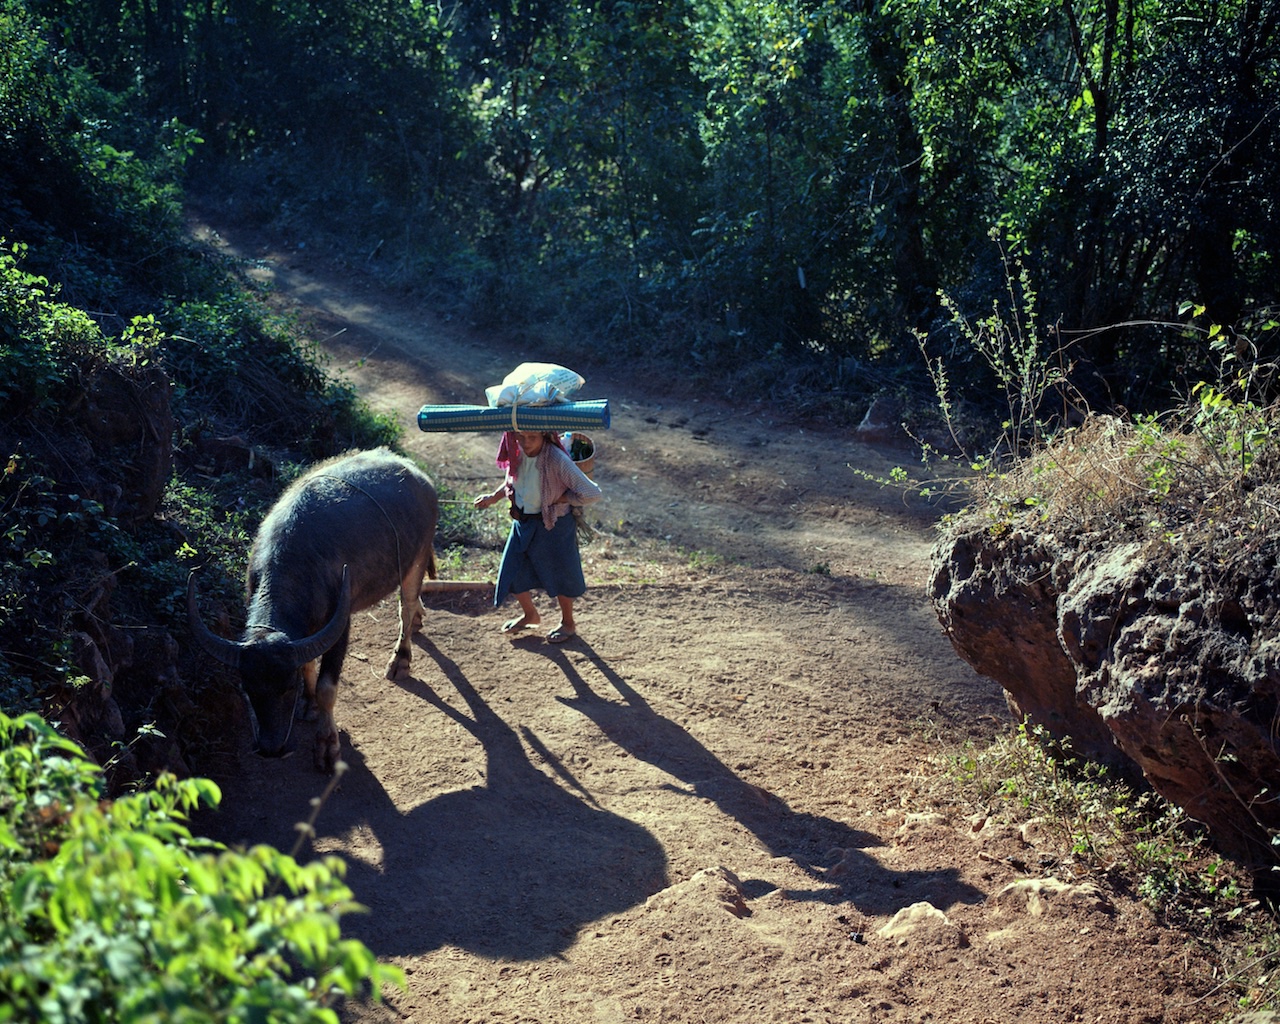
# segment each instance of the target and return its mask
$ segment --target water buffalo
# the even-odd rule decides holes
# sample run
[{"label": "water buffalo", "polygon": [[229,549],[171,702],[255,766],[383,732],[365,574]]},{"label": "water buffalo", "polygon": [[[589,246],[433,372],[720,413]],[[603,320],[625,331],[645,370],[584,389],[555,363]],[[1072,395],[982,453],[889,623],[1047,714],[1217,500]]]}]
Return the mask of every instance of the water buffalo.
[{"label": "water buffalo", "polygon": [[433,544],[438,515],[437,493],[429,477],[410,461],[383,448],[347,454],[314,466],[285,491],[262,522],[250,552],[247,579],[247,616],[243,639],[235,642],[216,635],[204,623],[198,611],[194,571],[188,581],[188,619],[195,638],[214,659],[238,671],[254,715],[257,747],[260,753],[273,757],[286,751],[302,682],[317,711],[315,762],[321,770],[332,771],[341,747],[333,713],[339,678],[348,645],[351,613],[372,606],[400,587],[400,636],[385,673],[391,680],[411,664],[410,637],[422,622],[421,592],[424,574],[437,577]]}]

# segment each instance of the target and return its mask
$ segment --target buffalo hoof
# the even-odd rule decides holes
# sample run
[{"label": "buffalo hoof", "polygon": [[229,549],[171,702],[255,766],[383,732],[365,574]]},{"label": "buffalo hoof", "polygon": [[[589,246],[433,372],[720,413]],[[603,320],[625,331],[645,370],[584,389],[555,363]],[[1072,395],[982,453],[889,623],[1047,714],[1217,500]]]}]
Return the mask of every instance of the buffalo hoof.
[{"label": "buffalo hoof", "polygon": [[384,677],[389,680],[393,680],[409,674],[411,663],[411,654],[406,649],[396,652],[388,661]]},{"label": "buffalo hoof", "polygon": [[336,731],[331,733],[318,732],[315,739],[314,756],[314,761],[316,769],[327,774],[332,774],[339,759],[341,745],[339,736]]}]

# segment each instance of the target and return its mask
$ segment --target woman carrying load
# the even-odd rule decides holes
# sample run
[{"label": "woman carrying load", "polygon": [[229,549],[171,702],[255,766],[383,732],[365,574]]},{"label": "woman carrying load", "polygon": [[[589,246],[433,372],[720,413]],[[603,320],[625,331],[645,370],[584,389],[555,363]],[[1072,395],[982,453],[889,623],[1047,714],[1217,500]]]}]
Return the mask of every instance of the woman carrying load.
[{"label": "woman carrying load", "polygon": [[586,591],[572,508],[593,503],[602,497],[601,489],[575,465],[553,432],[505,432],[497,454],[497,465],[507,470],[504,482],[492,492],[473,499],[476,508],[485,509],[506,497],[510,500],[511,530],[501,559],[494,599],[495,606],[501,606],[509,595],[514,595],[523,614],[504,623],[502,632],[516,634],[540,624],[541,618],[530,591],[537,586],[559,602],[561,623],[547,635],[547,641],[560,644],[576,636],[573,602]]}]

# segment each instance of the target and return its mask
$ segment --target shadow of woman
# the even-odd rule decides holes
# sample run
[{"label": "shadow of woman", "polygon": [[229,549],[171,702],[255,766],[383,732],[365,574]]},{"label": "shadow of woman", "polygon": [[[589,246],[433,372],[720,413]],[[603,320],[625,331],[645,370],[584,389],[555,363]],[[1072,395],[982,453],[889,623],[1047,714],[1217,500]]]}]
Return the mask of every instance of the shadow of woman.
[{"label": "shadow of woman", "polygon": [[483,956],[502,959],[538,959],[567,949],[585,924],[630,908],[667,886],[665,852],[649,832],[629,820],[592,806],[559,786],[530,762],[516,733],[481,699],[459,668],[422,634],[414,640],[434,661],[461,697],[465,707],[457,708],[416,676],[399,680],[398,685],[437,708],[478,740],[487,756],[483,784],[437,796],[403,814],[397,809],[354,749],[336,815],[325,814],[325,831],[366,828],[375,834],[383,852],[378,864],[351,861],[347,879],[356,899],[372,912],[344,919],[344,930],[382,956],[408,955],[452,945]]},{"label": "shadow of woman", "polygon": [[[591,719],[605,736],[629,754],[648,763],[683,783],[686,789],[671,785],[671,790],[710,800],[722,811],[750,830],[774,857],[786,857],[821,884],[807,892],[787,891],[787,897],[833,903],[846,902],[854,892],[859,909],[866,914],[891,914],[917,900],[926,899],[940,907],[982,901],[982,893],[961,881],[955,868],[924,872],[897,872],[884,869],[861,849],[883,845],[878,837],[832,818],[792,810],[781,798],[742,779],[679,724],[661,715],[585,641],[579,639],[575,646],[623,699],[618,703],[595,692],[562,649],[542,646],[539,650],[559,667],[575,691],[575,697],[557,699]],[[765,881],[749,880],[742,886],[747,897],[759,896],[775,887]]]}]

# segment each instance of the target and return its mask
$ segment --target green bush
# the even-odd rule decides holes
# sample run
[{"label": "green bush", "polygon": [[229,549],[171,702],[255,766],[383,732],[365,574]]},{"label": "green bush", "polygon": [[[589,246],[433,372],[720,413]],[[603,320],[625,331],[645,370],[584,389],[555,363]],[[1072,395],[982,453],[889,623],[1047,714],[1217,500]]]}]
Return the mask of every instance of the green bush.
[{"label": "green bush", "polygon": [[359,908],[341,879],[344,865],[334,857],[303,864],[266,845],[241,852],[193,836],[184,821],[201,802],[216,806],[221,793],[211,780],[161,778],[153,789],[104,804],[101,771],[37,715],[0,718],[0,1017],[0,1021],[67,1022],[337,1022],[336,1000],[367,992],[377,999],[384,984],[404,984],[399,969],[379,963],[363,943],[341,939],[338,918]]},{"label": "green bush", "polygon": [[353,386],[328,372],[326,354],[289,319],[271,314],[246,290],[225,285],[203,297],[176,302],[165,316],[161,343],[165,368],[175,385],[175,414],[183,421],[217,420],[227,432],[242,432],[301,449],[312,459],[350,448],[396,443],[400,433],[393,417],[375,413],[362,402]]},{"label": "green bush", "polygon": [[71,358],[83,358],[106,347],[97,325],[82,311],[54,299],[57,289],[44,278],[24,272],[18,265],[27,252],[26,246],[0,238],[0,415],[9,418],[46,407],[55,402],[69,375]]}]

